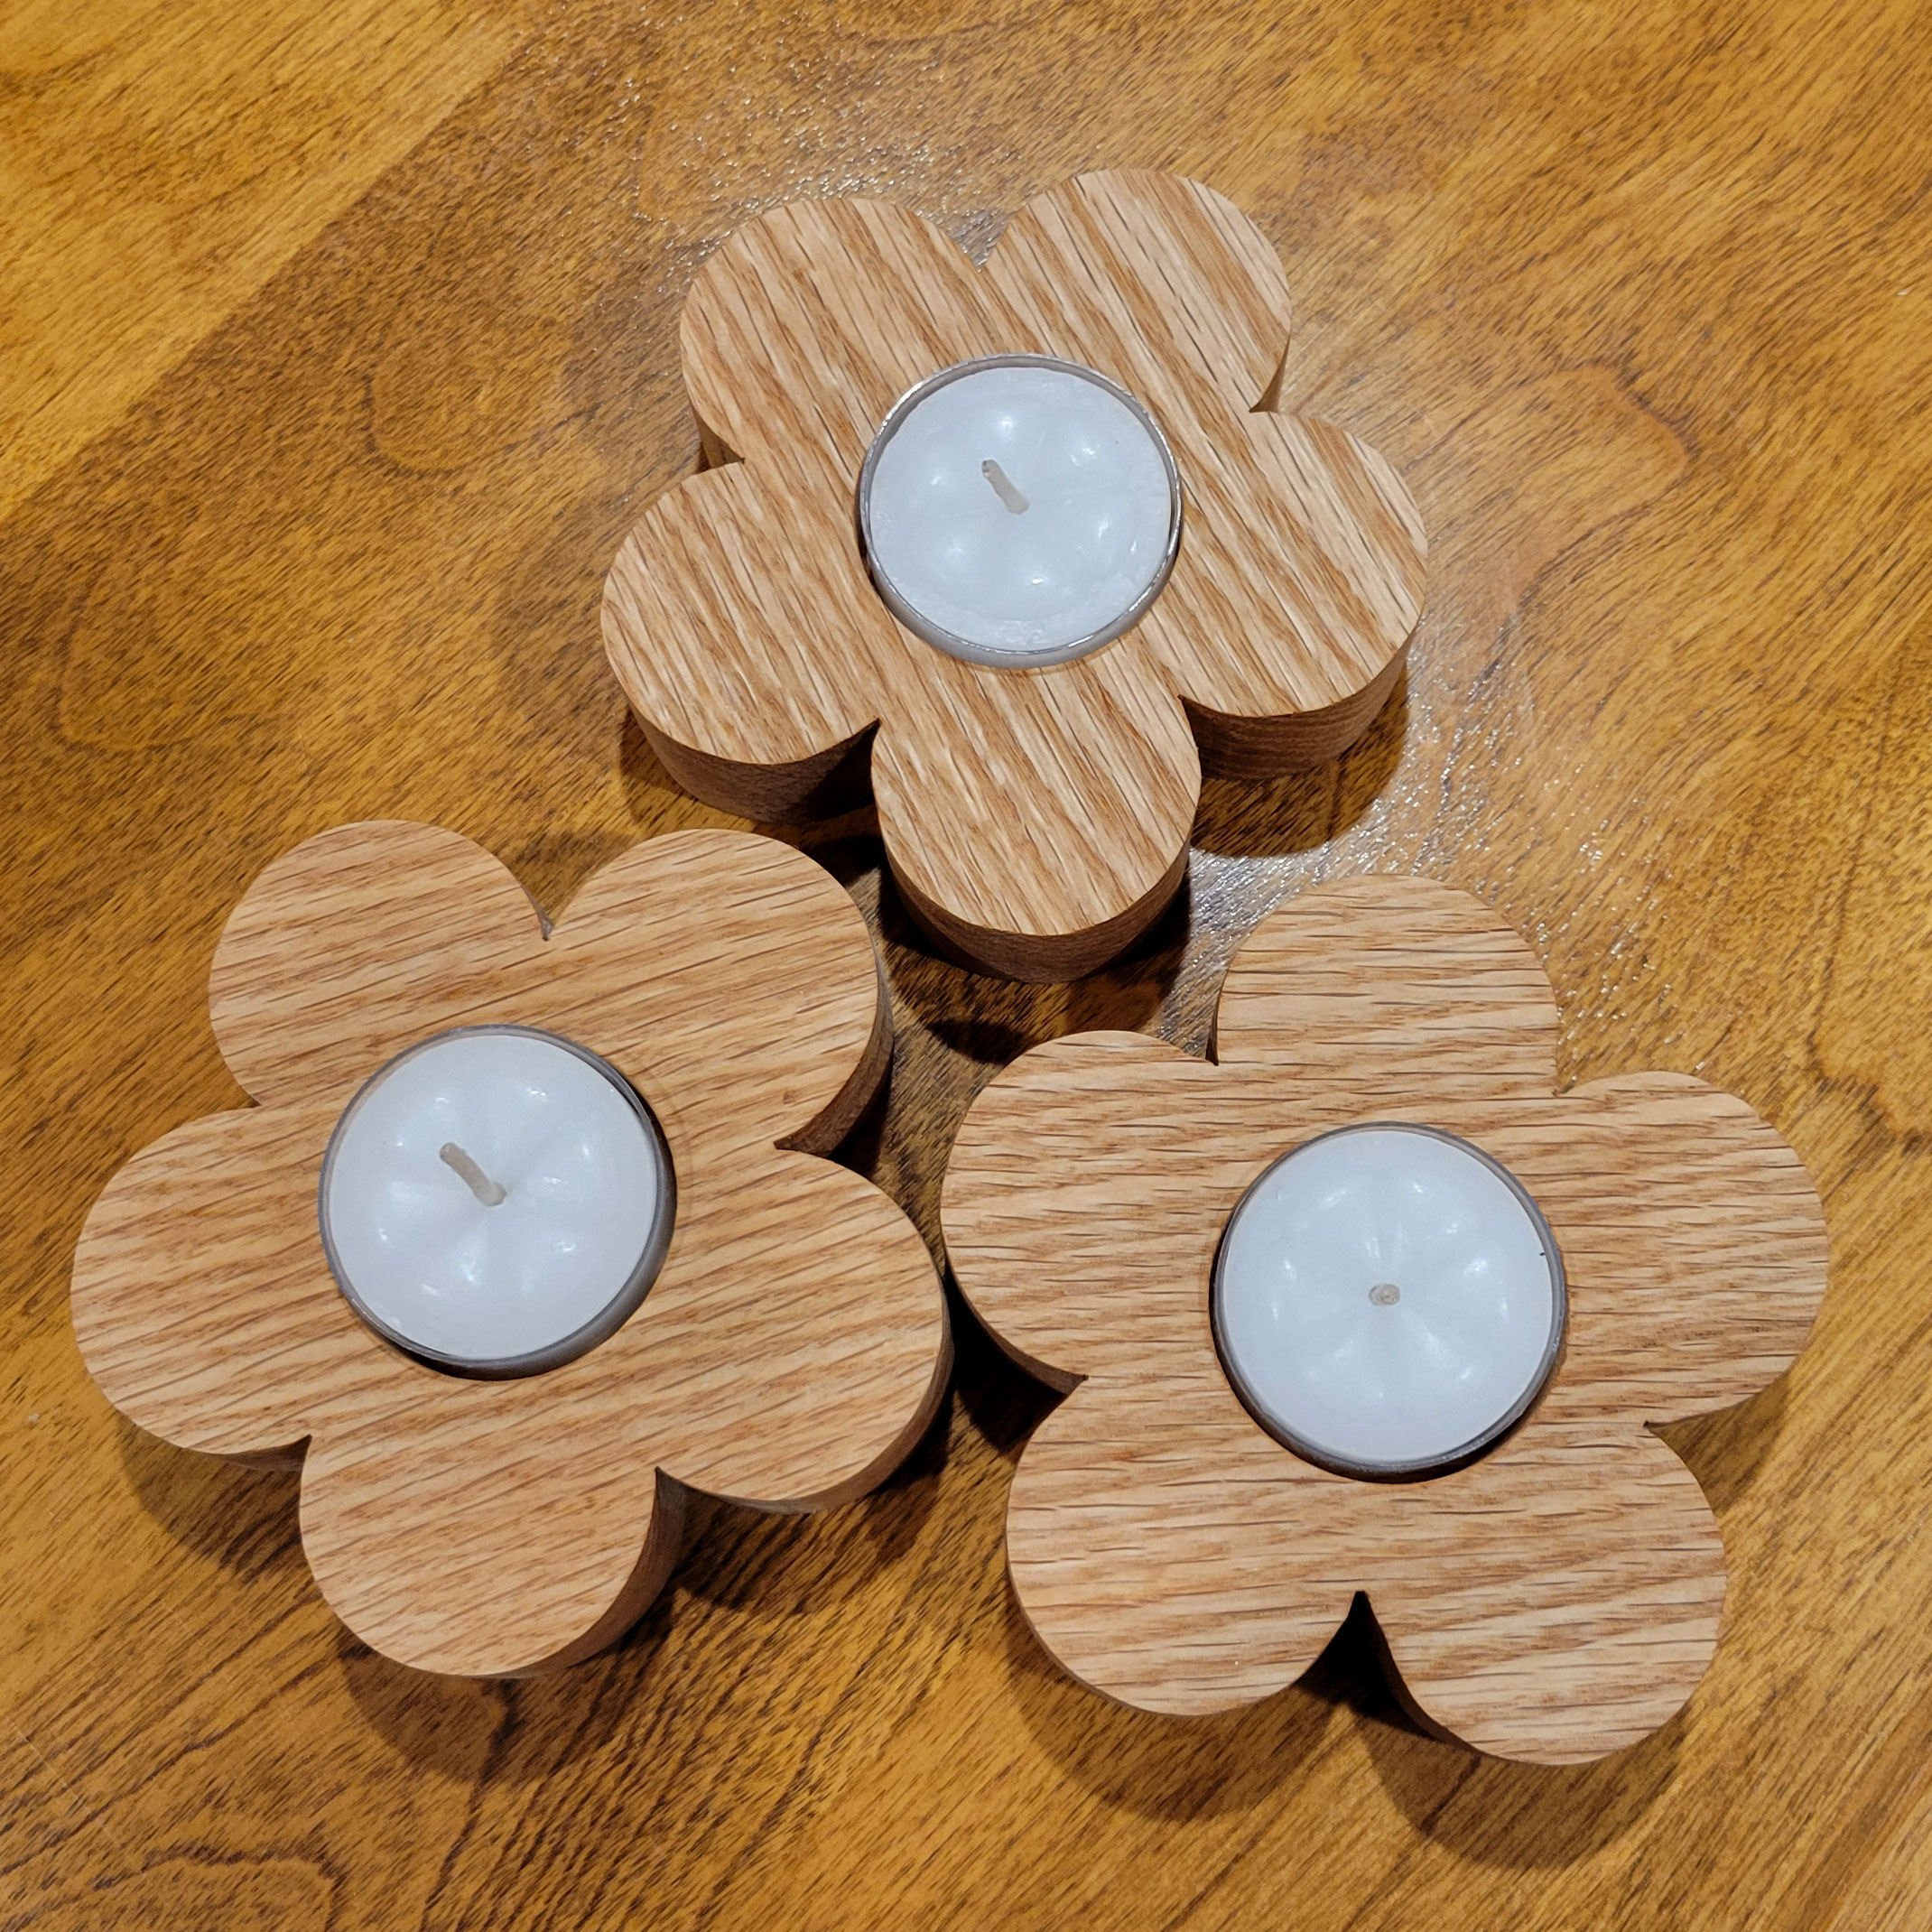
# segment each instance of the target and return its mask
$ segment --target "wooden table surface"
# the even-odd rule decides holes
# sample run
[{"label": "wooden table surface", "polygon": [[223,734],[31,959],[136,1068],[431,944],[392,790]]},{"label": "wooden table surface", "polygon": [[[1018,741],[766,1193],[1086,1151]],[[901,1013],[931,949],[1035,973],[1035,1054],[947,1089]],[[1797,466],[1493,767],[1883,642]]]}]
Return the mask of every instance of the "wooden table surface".
[{"label": "wooden table surface", "polygon": [[[5,799],[4,1402],[0,1402],[0,1926],[42,1927],[1919,1927],[1932,1921],[1932,521],[1925,408],[1932,375],[1932,18],[1911,5],[1068,4],[1042,0],[693,0],[680,10],[496,0],[18,0],[0,16],[0,785]],[[1827,1202],[1834,1275],[1811,1347],[1785,1381],[1740,1409],[1668,1432],[1718,1508],[1732,1570],[1723,1643],[1688,1711],[1640,1748],[1564,1773],[1484,1760],[1405,1727],[1356,1619],[1301,1686],[1224,1720],[1167,1721],[1118,1709],[1055,1674],[1017,1616],[1002,1571],[1001,1509],[1015,1455],[1051,1402],[961,1316],[959,1374],[941,1426],[881,1495],[815,1519],[773,1519],[702,1502],[673,1587],[615,1654],[512,1686],[414,1677],[350,1640],[307,1580],[292,1481],[173,1451],[119,1422],[86,1379],[67,1323],[67,1263],[86,1205],[119,1161],[176,1121],[239,1102],[208,1032],[204,979],[224,911],[268,857],[337,820],[396,814],[445,822],[491,846],[553,906],[603,857],[660,827],[727,822],[677,792],[626,717],[597,638],[600,576],[632,518],[697,456],[674,362],[675,313],[697,261],[749,210],[807,192],[899,195],[982,252],[1018,200],[1068,172],[1152,164],[1203,176],[1248,208],[1281,246],[1301,307],[1283,396],[1364,432],[1404,468],[1432,529],[1432,588],[1404,691],[1341,766],[1263,785],[1208,785],[1184,902],[1125,964],[1080,986],[1022,989],[936,961],[895,905],[863,813],[804,835],[878,923],[901,1035],[890,1099],[847,1150],[935,1234],[944,1149],[971,1092],[1022,1045],[1080,1026],[1135,1025],[1201,1044],[1221,964],[1265,908],[1313,878],[1422,868],[1485,895],[1539,946],[1563,1000],[1566,1074],[1679,1068],[1743,1094],[1797,1146]]]}]

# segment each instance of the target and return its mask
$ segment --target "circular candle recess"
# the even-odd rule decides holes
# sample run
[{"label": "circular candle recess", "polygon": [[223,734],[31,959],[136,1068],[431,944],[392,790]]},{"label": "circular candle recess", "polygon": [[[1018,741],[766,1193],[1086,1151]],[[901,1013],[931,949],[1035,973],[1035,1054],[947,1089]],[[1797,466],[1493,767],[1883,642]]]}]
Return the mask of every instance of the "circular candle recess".
[{"label": "circular candle recess", "polygon": [[1308,1460],[1346,1474],[1383,1478],[1428,1475],[1463,1464],[1503,1435],[1537,1398],[1560,1352],[1567,1306],[1561,1259],[1547,1222],[1523,1187],[1495,1161],[1456,1136],[1407,1124],[1366,1124],[1319,1136],[1277,1161],[1249,1188],[1228,1221],[1215,1265],[1211,1301],[1216,1347],[1233,1387],[1263,1428]]},{"label": "circular candle recess", "polygon": [[673,1174],[661,1133],[642,1100],[613,1067],[573,1042],[523,1026],[489,1026],[452,1029],[419,1043],[383,1066],[353,1097],[335,1129],[323,1161],[318,1206],[324,1252],[344,1296],[370,1326],[405,1351],[441,1366],[479,1376],[516,1376],[559,1365],[608,1338],[644,1299],[667,1249],[674,1208]]},{"label": "circular candle recess", "polygon": [[1062,663],[1096,648],[1128,629],[1157,597],[1176,556],[1183,525],[1180,478],[1168,444],[1145,407],[1117,385],[1091,368],[1042,356],[1008,355],[960,363],[922,382],[895,405],[872,442],[859,477],[858,508],[860,541],[881,598],[906,627],[952,655],[985,664],[1023,669]]}]

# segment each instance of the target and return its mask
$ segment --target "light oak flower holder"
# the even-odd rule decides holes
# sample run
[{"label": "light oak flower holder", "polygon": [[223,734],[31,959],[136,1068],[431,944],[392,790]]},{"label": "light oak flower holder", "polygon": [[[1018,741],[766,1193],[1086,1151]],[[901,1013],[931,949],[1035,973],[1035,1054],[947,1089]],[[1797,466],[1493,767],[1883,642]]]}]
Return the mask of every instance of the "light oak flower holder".
[{"label": "light oak flower holder", "polygon": [[[645,732],[673,776],[701,798],[761,821],[808,813],[846,760],[866,755],[887,857],[906,905],[950,951],[1022,980],[1071,978],[1105,963],[1159,916],[1183,876],[1204,754],[1221,770],[1254,776],[1332,758],[1362,733],[1396,684],[1423,595],[1425,543],[1420,516],[1388,460],[1338,426],[1272,412],[1289,332],[1289,292],[1273,247],[1244,215],[1201,184],[1162,174],[1112,172],[1065,181],[1020,209],[980,270],[934,226],[891,202],[845,199],[785,206],[743,227],[704,265],[682,314],[682,367],[711,466],[659,497],[623,547],[607,579],[603,627],[610,661]],[[981,356],[1044,353],[1100,371],[1140,401],[1164,433],[1180,471],[1185,524],[1173,575],[1134,627],[1088,656],[1045,669],[993,669],[947,655],[896,623],[869,581],[854,518],[855,489],[870,442],[897,400],[935,372]]]},{"label": "light oak flower holder", "polygon": [[[1117,1699],[1157,1712],[1208,1714],[1272,1694],[1299,1676],[1366,1591],[1398,1689],[1428,1723],[1486,1752],[1548,1763],[1586,1760],[1637,1742],[1682,1706],[1714,1653],[1725,1593],[1724,1545],[1695,1478],[1650,1428],[1742,1400],[1779,1374],[1802,1345],[1825,1285],[1825,1235],[1816,1192],[1791,1148],[1743,1102],[1683,1074],[1638,1073],[1555,1091],[1558,1013],[1541,966],[1516,933],[1474,899],[1424,879],[1371,878],[1316,889],[1278,908],[1241,948],[1224,982],[1212,1061],[1135,1033],[1072,1036],[1032,1051],[999,1075],[974,1104],[952,1150],[942,1205],[948,1255],[964,1296],[1010,1355],[1070,1397],[1035,1433],[1016,1471],[1006,1531],[1011,1581],[1036,1635],[1071,1673]],[[1375,1119],[1436,1127],[1474,1143],[1524,1184],[1558,1242],[1571,1303],[1564,1353],[1535,1407],[1509,1435],[1468,1465],[1424,1482],[1356,1481],[1303,1460],[1261,1430],[1229,1386],[1210,1327],[1211,1270],[1229,1212],[1271,1160],[1320,1133]]]},{"label": "light oak flower holder", "polygon": [[[595,873],[549,931],[513,876],[467,839],[423,825],[373,822],[320,834],[267,868],[228,923],[213,965],[210,1017],[226,1061],[257,1106],[188,1122],[127,1163],[90,1212],[75,1257],[72,1315],[87,1364],[107,1398],[135,1422],[181,1446],[241,1458],[302,1461],[302,1542],[316,1579],[336,1612],[373,1648],[425,1670],[515,1675],[567,1663],[614,1640],[659,1590],[676,1557],[687,1489],[788,1511],[855,1499],[896,1466],[934,1414],[950,1366],[943,1298],[924,1242],[884,1194],[819,1154],[841,1138],[877,1085],[889,1055],[889,1018],[875,952],[858,910],[829,875],[787,846],[730,831],[679,832],[636,846]],[[441,1373],[377,1338],[335,1286],[318,1233],[317,1178],[333,1125],[363,1079],[414,1041],[452,1027],[502,1023],[537,1027],[589,1047],[633,1083],[661,1125],[677,1177],[677,1212],[668,1253],[645,1301],[613,1336],[562,1367],[506,1381]]]}]

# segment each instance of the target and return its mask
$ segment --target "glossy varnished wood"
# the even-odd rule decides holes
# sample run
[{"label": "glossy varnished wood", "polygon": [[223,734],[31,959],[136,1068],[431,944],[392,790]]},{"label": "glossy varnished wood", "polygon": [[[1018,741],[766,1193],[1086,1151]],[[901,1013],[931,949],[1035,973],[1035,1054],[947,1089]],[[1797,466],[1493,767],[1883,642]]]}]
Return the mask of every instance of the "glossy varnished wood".
[{"label": "glossy varnished wood", "polygon": [[[1932,381],[1932,294],[1923,200],[1932,51],[1910,6],[1491,8],[832,1],[687,8],[440,6],[409,57],[450,87],[432,102],[382,80],[404,14],[172,8],[101,1],[0,35],[13,158],[67,196],[98,273],[51,239],[8,257],[7,358],[49,358],[70,428],[0,524],[5,1050],[0,1430],[0,1922],[43,1928],[922,1924],[1390,1931],[1434,1923],[1917,1932],[1932,1897],[1932,1342],[1922,1277],[1932,1234],[1931,514],[1914,409]],[[223,918],[267,859],[330,823],[385,814],[450,824],[493,850],[550,906],[641,835],[708,822],[629,728],[597,634],[603,571],[649,500],[698,461],[677,371],[676,314],[700,259],[758,209],[829,190],[902,200],[984,256],[1004,216],[1055,180],[1097,166],[1153,166],[1214,182],[1277,246],[1297,302],[1281,403],[1354,428],[1400,469],[1430,531],[1429,599],[1394,702],[1340,764],[1268,784],[1205,781],[1183,905],[1101,979],[1036,989],[971,977],[935,960],[878,879],[879,846],[862,813],[809,834],[882,933],[901,1045],[886,1101],[845,1147],[935,1235],[943,1152],[972,1093],[1022,1047],[1072,1030],[1154,1029],[1199,1053],[1224,961],[1282,894],[1324,876],[1422,868],[1482,894],[1550,966],[1568,1083],[1662,1068],[1731,1090],[1775,1124],[1821,1183],[1833,1281],[1805,1355],[1774,1388],[1719,1417],[1662,1426],[1716,1507],[1732,1583],[1717,1658],[1682,1717],[1603,1764],[1557,1771],[1486,1761],[1410,1729],[1384,1694],[1359,1619],[1300,1686],[1240,1713],[1187,1720],[1122,1712],[1051,1665],[1007,1593],[1000,1535],[1015,1454],[1054,1400],[959,1317],[961,1364],[946,1422],[879,1495],[813,1519],[766,1519],[700,1499],[672,1584],[622,1648],[555,1677],[496,1687],[424,1680],[343,1637],[300,1559],[293,1480],[182,1454],[122,1426],[87,1380],[67,1318],[67,1271],[88,1203],[127,1156],[185,1120],[243,1104],[208,1032],[207,975]],[[377,115],[330,126],[342,196],[297,206],[287,174],[213,135],[268,98],[275,153],[351,97]],[[253,280],[171,280],[121,244],[127,210],[212,274],[232,264],[222,228],[196,253],[190,209],[255,237]],[[282,70],[193,38],[230,19],[286,52]],[[89,86],[130,110],[125,135],[70,103]]]}]

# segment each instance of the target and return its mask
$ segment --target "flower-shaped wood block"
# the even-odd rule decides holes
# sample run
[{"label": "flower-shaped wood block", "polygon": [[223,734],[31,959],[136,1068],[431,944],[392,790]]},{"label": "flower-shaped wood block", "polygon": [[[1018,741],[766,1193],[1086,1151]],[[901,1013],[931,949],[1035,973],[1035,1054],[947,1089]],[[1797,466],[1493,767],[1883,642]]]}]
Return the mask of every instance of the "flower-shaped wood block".
[{"label": "flower-shaped wood block", "polygon": [[[1313,890],[1273,913],[1237,955],[1221,993],[1212,1062],[1132,1033],[1067,1036],[1027,1054],[999,1075],[974,1105],[954,1147],[943,1200],[947,1251],[967,1299],[1016,1360],[1070,1395],[1026,1445],[1012,1488],[1007,1529],[1010,1576],[1032,1628],[1065,1668],[1115,1698],[1157,1712],[1209,1713],[1267,1695],[1297,1677],[1366,1591],[1401,1693],[1425,1720],[1487,1753],[1555,1764],[1586,1760],[1639,1741],[1681,1707],[1714,1654],[1726,1582],[1720,1531],[1695,1479],[1649,1427],[1741,1401],[1779,1374],[1802,1344],[1825,1287],[1826,1252],[1820,1203],[1799,1161],[1743,1102],[1684,1075],[1640,1073],[1554,1092],[1558,1017],[1547,980],[1528,946],[1474,898],[1419,878],[1368,878]],[[1514,1175],[1545,1216],[1568,1283],[1564,1351],[1527,1416],[1483,1454],[1428,1481],[1361,1481],[1301,1458],[1256,1421],[1225,1375],[1211,1321],[1211,1279],[1230,1212],[1277,1157],[1317,1136],[1365,1121],[1412,1123],[1460,1137]]]},{"label": "flower-shaped wood block", "polygon": [[[1286,349],[1290,299],[1279,261],[1262,234],[1230,203],[1199,183],[1152,172],[1102,172],[1064,182],[1020,209],[980,271],[934,226],[892,203],[855,198],[785,205],[738,229],[699,274],[681,320],[683,376],[716,463],[659,497],[625,543],[607,581],[602,625],[611,663],[642,726],[670,772],[701,798],[759,819],[796,815],[874,725],[869,769],[884,843],[907,906],[944,942],[993,971],[1043,980],[1093,971],[1158,916],[1183,876],[1204,751],[1223,769],[1252,776],[1333,757],[1361,733],[1395,685],[1422,599],[1426,542],[1416,506],[1387,460],[1340,427],[1263,409]],[[1045,668],[1006,668],[952,655],[896,620],[869,578],[855,506],[862,469],[894,406],[937,373],[985,357],[1046,356],[1107,376],[1145,408],[1170,450],[1185,510],[1172,574],[1133,627],[1090,654]]]},{"label": "flower-shaped wood block", "polygon": [[[943,1296],[924,1241],[885,1194],[821,1155],[850,1125],[886,1067],[890,1029],[875,952],[859,915],[834,880],[794,850],[746,834],[691,831],[643,842],[600,868],[551,931],[503,865],[456,833],[379,822],[324,832],[267,868],[230,917],[213,962],[210,1012],[224,1059],[258,1105],[189,1122],[135,1156],[112,1180],[88,1218],[75,1259],[72,1316],[88,1366],[110,1401],[140,1426],[183,1447],[250,1459],[302,1451],[302,1534],[310,1566],[331,1606],[363,1640],[410,1666],[460,1675],[523,1674],[570,1662],[615,1640],[655,1594],[675,1560],[687,1489],[786,1511],[857,1498],[903,1459],[936,1408],[951,1360]],[[676,1175],[669,1249],[644,1300],[613,1334],[562,1366],[506,1380],[444,1373],[380,1339],[339,1290],[318,1232],[318,1179],[339,1119],[367,1077],[425,1036],[503,1023],[559,1035],[617,1068],[655,1114]]]}]

